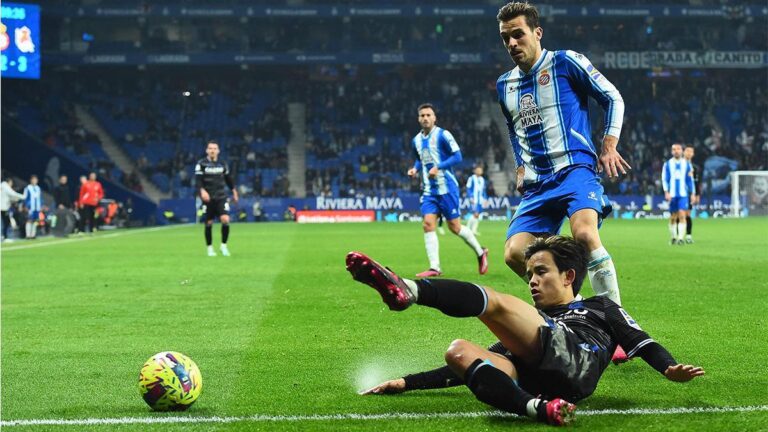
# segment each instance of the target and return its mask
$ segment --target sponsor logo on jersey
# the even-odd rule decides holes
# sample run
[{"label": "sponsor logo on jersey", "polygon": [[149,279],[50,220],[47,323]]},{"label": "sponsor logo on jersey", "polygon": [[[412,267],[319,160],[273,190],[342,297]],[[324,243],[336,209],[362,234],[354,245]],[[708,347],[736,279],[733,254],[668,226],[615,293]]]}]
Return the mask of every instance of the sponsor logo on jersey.
[{"label": "sponsor logo on jersey", "polygon": [[543,122],[539,109],[535,102],[532,94],[528,93],[522,96],[520,102],[520,117],[523,128],[526,128],[540,124]]},{"label": "sponsor logo on jersey", "polygon": [[589,200],[590,199],[597,201],[597,199],[596,192],[592,191],[590,191],[587,196]]},{"label": "sponsor logo on jersey", "polygon": [[224,167],[222,166],[206,166],[204,170],[205,174],[222,174],[224,171]]},{"label": "sponsor logo on jersey", "polygon": [[628,325],[638,330],[642,330],[639,325],[623,308],[619,308],[620,313],[621,313]]}]

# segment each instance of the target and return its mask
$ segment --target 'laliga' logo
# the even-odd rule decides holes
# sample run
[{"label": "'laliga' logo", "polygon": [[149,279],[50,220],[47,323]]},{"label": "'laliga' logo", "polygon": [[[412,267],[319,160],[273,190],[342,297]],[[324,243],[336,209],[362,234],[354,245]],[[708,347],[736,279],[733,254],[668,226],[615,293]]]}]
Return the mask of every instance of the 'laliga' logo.
[{"label": "'laliga' logo", "polygon": [[542,86],[549,84],[550,80],[550,76],[548,72],[548,71],[545,70],[541,72],[541,74],[538,79],[538,83]]}]

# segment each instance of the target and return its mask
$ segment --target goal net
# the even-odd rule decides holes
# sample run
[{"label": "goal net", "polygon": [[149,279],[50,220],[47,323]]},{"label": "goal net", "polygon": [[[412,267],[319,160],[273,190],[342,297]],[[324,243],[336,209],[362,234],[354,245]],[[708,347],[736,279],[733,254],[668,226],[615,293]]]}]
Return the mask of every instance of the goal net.
[{"label": "goal net", "polygon": [[730,173],[731,177],[731,214],[736,217],[757,216],[763,216],[768,215],[768,171],[734,171]]}]

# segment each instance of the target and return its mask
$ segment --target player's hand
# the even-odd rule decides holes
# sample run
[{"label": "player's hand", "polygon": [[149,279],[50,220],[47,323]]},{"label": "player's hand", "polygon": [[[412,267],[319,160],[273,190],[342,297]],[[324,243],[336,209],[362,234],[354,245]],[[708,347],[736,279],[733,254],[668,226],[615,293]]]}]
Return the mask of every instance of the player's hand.
[{"label": "player's hand", "polygon": [[200,197],[203,202],[206,203],[210,201],[210,196],[206,190],[205,189],[201,189],[200,193]]},{"label": "player's hand", "polygon": [[407,171],[407,175],[411,177],[412,177],[416,176],[417,172],[416,168],[411,168]]},{"label": "player's hand", "polygon": [[626,175],[626,170],[631,169],[631,166],[623,158],[616,149],[619,139],[610,135],[606,135],[603,141],[602,150],[598,163],[598,172],[605,172],[609,178],[617,178],[620,173]]},{"label": "player's hand", "polygon": [[669,202],[670,200],[671,202],[671,196],[669,192],[665,192],[664,194],[665,196],[665,200]]},{"label": "player's hand", "polygon": [[697,367],[690,365],[686,365],[678,364],[673,366],[669,366],[664,373],[665,377],[671,381],[680,382],[686,382],[691,380],[696,377],[704,375],[705,371],[701,367]]},{"label": "player's hand", "polygon": [[233,189],[232,191],[233,197],[233,203],[237,204],[239,200],[239,195],[237,191],[238,190]]},{"label": "player's hand", "polygon": [[695,205],[699,203],[700,199],[701,198],[697,195],[692,195],[691,198],[691,203]]},{"label": "player's hand", "polygon": [[516,186],[516,190],[521,194],[525,193],[524,192],[524,169],[518,169],[517,172]]},{"label": "player's hand", "polygon": [[387,381],[367,390],[364,390],[359,392],[360,395],[372,395],[395,394],[402,393],[406,391],[405,386],[405,381],[402,377],[398,379],[392,380]]},{"label": "player's hand", "polygon": [[437,166],[433,166],[429,171],[428,174],[430,178],[436,178],[438,174],[438,170]]}]

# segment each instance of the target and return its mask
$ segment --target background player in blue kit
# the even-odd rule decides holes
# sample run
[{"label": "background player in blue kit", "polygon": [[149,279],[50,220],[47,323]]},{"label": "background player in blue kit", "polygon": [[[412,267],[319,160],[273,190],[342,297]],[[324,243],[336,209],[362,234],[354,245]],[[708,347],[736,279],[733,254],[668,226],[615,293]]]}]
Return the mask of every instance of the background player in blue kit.
[{"label": "background player in blue kit", "polygon": [[38,177],[35,175],[31,175],[29,184],[23,189],[23,200],[28,212],[25,228],[26,239],[36,239],[37,227],[39,220],[40,211],[42,210],[42,192],[40,187],[38,184]]},{"label": "background player in blue kit", "polygon": [[477,256],[479,274],[487,273],[488,264],[487,257],[489,251],[481,246],[470,229],[461,225],[460,219],[459,186],[452,167],[462,161],[462,157],[459,146],[450,132],[437,126],[435,109],[430,103],[418,106],[418,119],[422,130],[412,139],[412,147],[416,160],[414,166],[406,172],[411,178],[421,174],[422,182],[421,210],[423,217],[424,240],[430,268],[418,274],[419,277],[433,277],[442,275],[439,256],[439,242],[435,231],[438,215],[442,214],[451,232],[461,237]]},{"label": "background player in blue kit", "polygon": [[[571,51],[549,51],[541,48],[542,29],[539,25],[539,14],[535,7],[527,3],[512,2],[502,7],[497,15],[501,39],[517,67],[499,77],[497,82],[498,100],[506,119],[517,164],[517,188],[524,196],[509,226],[505,248],[505,262],[526,281],[524,250],[535,238],[557,234],[564,220],[569,219],[573,236],[589,250],[588,275],[595,294],[607,296],[617,304],[621,304],[615,268],[611,257],[601,243],[598,228],[603,218],[609,214],[611,207],[598,177],[598,172],[603,171],[610,177],[617,177],[631,167],[616,150],[623,120],[624,103],[617,89],[581,54]],[[596,100],[605,111],[605,125],[600,156],[591,140],[588,107],[589,97]],[[620,349],[616,361],[626,359]]]},{"label": "background player in blue kit", "polygon": [[691,164],[687,159],[683,157],[683,149],[681,144],[676,143],[671,146],[672,158],[665,162],[662,172],[662,184],[666,199],[669,203],[670,218],[669,225],[669,229],[671,237],[670,244],[677,244],[681,245],[685,244],[684,237],[686,230],[686,213],[689,208],[689,195],[692,203],[695,199],[694,181]]},{"label": "background player in blue kit", "polygon": [[483,166],[477,166],[474,170],[474,174],[469,178],[466,185],[467,191],[467,195],[470,201],[472,216],[468,221],[467,225],[475,235],[479,234],[478,229],[480,214],[483,210],[484,203],[487,198],[486,183],[485,179],[483,176]]}]

